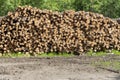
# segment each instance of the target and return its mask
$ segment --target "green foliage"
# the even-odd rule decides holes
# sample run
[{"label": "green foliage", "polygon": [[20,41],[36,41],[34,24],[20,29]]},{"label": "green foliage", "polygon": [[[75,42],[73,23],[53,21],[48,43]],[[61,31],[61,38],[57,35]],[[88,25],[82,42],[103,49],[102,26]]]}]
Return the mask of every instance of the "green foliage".
[{"label": "green foliage", "polygon": [[58,11],[70,10],[70,9],[78,11],[79,10],[90,11],[104,14],[104,15],[109,17],[114,18],[120,17],[119,14],[120,16],[120,0],[0,0],[0,16],[6,15],[9,11],[13,11],[16,7],[21,6],[29,5],[35,7],[42,9],[48,9]]},{"label": "green foliage", "polygon": [[120,17],[120,0],[104,0],[103,4],[104,2],[104,5],[102,5],[101,12],[102,13],[106,16],[116,18],[116,17]]},{"label": "green foliage", "polygon": [[43,9],[49,9],[57,11],[62,11],[66,10],[73,9],[73,8],[72,4],[74,0],[44,0],[44,1],[41,7]]},{"label": "green foliage", "polygon": [[120,0],[75,0],[74,5],[75,5],[75,9],[78,10],[82,10],[95,12],[103,14],[108,17],[114,18],[119,17],[120,17],[119,14],[120,16]]}]

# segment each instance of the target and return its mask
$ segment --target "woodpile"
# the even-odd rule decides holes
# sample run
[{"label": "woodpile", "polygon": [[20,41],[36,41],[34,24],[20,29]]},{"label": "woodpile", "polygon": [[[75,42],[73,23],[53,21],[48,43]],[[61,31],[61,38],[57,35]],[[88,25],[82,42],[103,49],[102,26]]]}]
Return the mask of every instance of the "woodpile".
[{"label": "woodpile", "polygon": [[30,53],[34,53],[53,52],[66,52],[71,53],[80,54],[89,50],[92,50],[97,51],[102,50],[115,49],[120,50],[120,27],[118,23],[109,18],[107,18],[100,14],[89,12],[80,11],[76,12],[71,10],[62,12],[53,11],[49,10],[42,10],[28,6],[24,6],[26,7],[19,7],[13,12],[11,12],[0,21],[0,53],[19,52]]},{"label": "woodpile", "polygon": [[120,24],[120,18],[119,18],[115,20],[119,23],[117,24]]},{"label": "woodpile", "polygon": [[0,21],[1,21],[3,17],[0,17]]}]

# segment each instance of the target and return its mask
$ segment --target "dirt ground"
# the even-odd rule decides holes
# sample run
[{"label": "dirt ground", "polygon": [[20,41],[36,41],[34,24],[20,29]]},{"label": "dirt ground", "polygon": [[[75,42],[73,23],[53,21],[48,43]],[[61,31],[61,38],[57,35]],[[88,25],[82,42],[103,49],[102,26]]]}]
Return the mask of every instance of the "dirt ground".
[{"label": "dirt ground", "polygon": [[96,62],[103,61],[110,61],[115,60],[120,61],[120,56],[115,56],[97,57],[93,57],[79,56],[77,57],[66,57],[68,58],[63,57],[45,58],[31,57],[33,58],[0,58],[0,80],[120,80],[120,75],[119,71],[115,71],[110,68],[111,69],[100,68],[99,66],[95,66]]}]

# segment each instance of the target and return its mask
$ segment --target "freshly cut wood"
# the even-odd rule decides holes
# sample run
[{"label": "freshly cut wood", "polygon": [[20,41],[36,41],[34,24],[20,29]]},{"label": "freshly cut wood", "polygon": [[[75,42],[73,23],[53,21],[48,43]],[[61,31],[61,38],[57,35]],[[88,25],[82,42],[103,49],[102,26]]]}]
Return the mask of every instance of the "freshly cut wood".
[{"label": "freshly cut wood", "polygon": [[14,12],[10,12],[4,17],[0,20],[0,53],[19,52],[29,53],[33,53],[54,52],[65,52],[78,54],[82,54],[83,52],[87,52],[88,50],[92,50],[96,51],[113,49],[120,50],[120,25],[116,22],[109,18],[105,17],[101,14],[94,13],[90,12],[80,11],[76,12],[71,10],[69,10],[62,12],[56,12],[49,10],[41,10],[30,6],[26,6],[24,7],[18,7]]}]

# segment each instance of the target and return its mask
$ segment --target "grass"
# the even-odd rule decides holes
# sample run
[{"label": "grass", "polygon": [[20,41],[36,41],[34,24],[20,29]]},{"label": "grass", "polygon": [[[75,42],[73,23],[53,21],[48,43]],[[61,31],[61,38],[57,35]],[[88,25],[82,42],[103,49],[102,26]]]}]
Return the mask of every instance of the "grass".
[{"label": "grass", "polygon": [[93,52],[92,50],[86,53],[88,54],[86,55],[91,56],[103,56],[107,55],[106,52],[101,51],[99,52]]},{"label": "grass", "polygon": [[[22,57],[35,57],[33,56],[38,57],[70,57],[75,56],[72,52],[71,54],[69,53],[57,53],[53,52],[49,53],[41,53],[32,55],[28,53],[29,54],[26,54],[19,52],[17,53],[5,53],[2,55],[0,54],[1,57],[9,57],[13,58]],[[102,51],[96,52],[94,52],[91,50],[85,54],[88,56],[105,56],[109,54],[118,55],[120,56],[120,51],[116,50],[112,50],[110,53]]]},{"label": "grass", "polygon": [[111,52],[116,55],[120,55],[120,51],[116,50],[112,50]]},{"label": "grass", "polygon": [[[111,61],[99,61],[94,63],[93,61],[92,65],[104,68],[116,71],[120,71],[120,61],[118,60],[115,60]],[[94,52],[92,50],[88,52],[87,55],[90,56],[98,56],[98,57],[102,56],[106,56],[112,54],[110,55],[115,55],[120,56],[120,51],[116,50],[111,50],[108,54],[107,50],[105,53],[104,51]]]},{"label": "grass", "polygon": [[105,56],[110,54],[115,55],[116,55],[120,56],[120,51],[116,50],[112,50],[109,52],[103,51],[95,52],[91,50],[88,52],[87,51],[87,56]]},{"label": "grass", "polygon": [[72,54],[64,53],[41,53],[43,54],[38,54],[38,56],[43,57],[70,57],[75,55],[71,53]]},{"label": "grass", "polygon": [[102,61],[92,64],[95,66],[103,67],[103,68],[115,70],[117,71],[118,70],[119,72],[120,68],[120,62],[116,60],[114,61]]},{"label": "grass", "polygon": [[72,54],[66,53],[53,53],[55,52],[47,53],[40,53],[32,55],[30,54],[26,54],[19,52],[17,53],[6,53],[1,56],[2,57],[7,57],[8,59],[8,57],[12,58],[16,58],[27,57],[71,57],[75,55],[71,53]]}]

